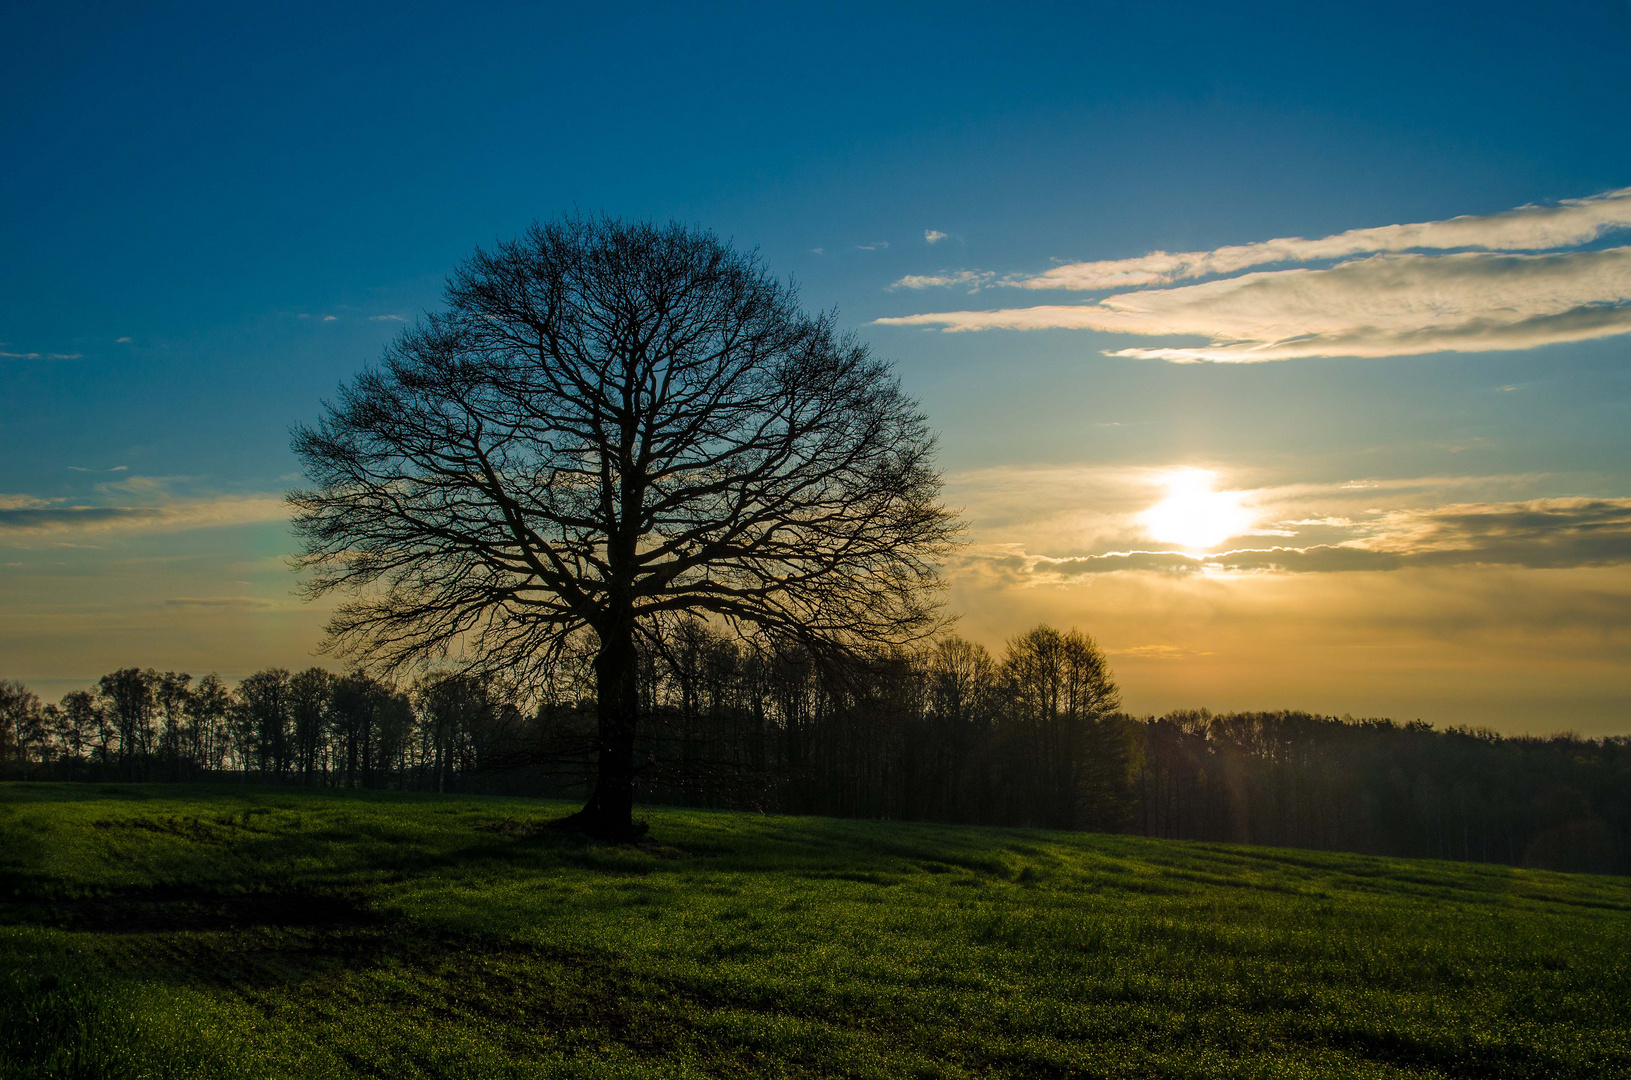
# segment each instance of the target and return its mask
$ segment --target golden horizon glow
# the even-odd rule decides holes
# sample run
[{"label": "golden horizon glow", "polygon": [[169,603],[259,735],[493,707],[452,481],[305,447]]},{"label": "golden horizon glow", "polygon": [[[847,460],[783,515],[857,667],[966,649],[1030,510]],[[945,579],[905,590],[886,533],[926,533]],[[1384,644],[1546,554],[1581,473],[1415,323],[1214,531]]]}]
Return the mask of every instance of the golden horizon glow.
[{"label": "golden horizon glow", "polygon": [[1158,542],[1175,544],[1192,553],[1202,553],[1230,538],[1248,531],[1254,524],[1253,515],[1242,503],[1244,492],[1214,490],[1217,474],[1209,469],[1181,468],[1167,472],[1161,481],[1168,493],[1166,497],[1139,515],[1139,520],[1150,537]]}]

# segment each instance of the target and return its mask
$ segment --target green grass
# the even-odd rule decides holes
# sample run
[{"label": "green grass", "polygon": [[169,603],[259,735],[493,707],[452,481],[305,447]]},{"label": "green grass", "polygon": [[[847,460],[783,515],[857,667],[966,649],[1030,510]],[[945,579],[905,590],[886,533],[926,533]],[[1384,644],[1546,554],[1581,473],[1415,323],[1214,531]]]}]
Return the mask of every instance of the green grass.
[{"label": "green grass", "polygon": [[652,845],[606,847],[538,828],[566,807],[526,800],[275,789],[0,785],[0,1077],[586,1077],[719,1076],[1631,1077],[1631,883],[1626,879],[1118,837],[652,809]]}]

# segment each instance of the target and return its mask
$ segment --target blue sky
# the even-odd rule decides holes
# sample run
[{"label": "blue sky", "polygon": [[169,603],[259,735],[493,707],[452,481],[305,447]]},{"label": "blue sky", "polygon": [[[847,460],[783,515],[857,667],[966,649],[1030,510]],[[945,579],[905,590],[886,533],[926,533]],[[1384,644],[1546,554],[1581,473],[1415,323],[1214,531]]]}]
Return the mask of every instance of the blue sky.
[{"label": "blue sky", "polygon": [[[6,6],[0,16],[0,452],[0,671],[53,695],[126,663],[242,675],[262,665],[311,663],[323,615],[293,599],[276,496],[296,480],[286,434],[411,318],[437,304],[441,280],[473,248],[570,209],[697,222],[762,255],[891,359],[941,431],[949,497],[969,512],[971,548],[949,571],[966,633],[994,645],[1040,617],[1083,627],[1107,645],[1133,708],[1290,706],[1539,730],[1631,731],[1631,528],[1631,337],[1540,338],[1483,351],[1402,352],[1395,343],[1423,328],[1388,323],[1389,343],[1246,365],[1105,354],[1216,345],[1213,326],[1167,310],[1132,333],[1069,328],[940,330],[948,313],[1112,304],[1129,289],[1035,292],[1022,284],[1054,269],[1416,223],[1566,204],[1631,186],[1631,4],[1570,4],[926,6],[556,8],[387,6]],[[1431,270],[1414,309],[1486,302],[1492,312],[1558,301],[1556,281],[1513,300],[1476,277],[1444,294],[1438,253],[1371,248],[1193,278],[1214,291],[1244,274],[1326,273],[1348,259]],[[1631,241],[1618,227],[1564,246],[1533,244],[1463,260],[1504,280],[1546,252],[1595,276],[1570,310],[1617,313],[1625,274],[1601,255]],[[1195,514],[1241,512],[1239,536],[1159,540],[1145,514],[1183,488]],[[1368,552],[1365,568],[1313,567],[1313,549]],[[1271,567],[1200,558],[1286,548]],[[1153,283],[1167,307],[1184,302],[1186,278]],[[1083,562],[1153,550],[1166,562]],[[958,287],[901,284],[963,274]]]}]

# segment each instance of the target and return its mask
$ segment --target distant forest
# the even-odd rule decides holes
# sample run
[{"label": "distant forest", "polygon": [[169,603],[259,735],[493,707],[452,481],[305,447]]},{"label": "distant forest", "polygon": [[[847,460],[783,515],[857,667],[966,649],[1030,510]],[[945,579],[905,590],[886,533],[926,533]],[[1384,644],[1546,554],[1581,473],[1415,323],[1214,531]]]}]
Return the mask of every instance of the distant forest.
[{"label": "distant forest", "polygon": [[[1000,657],[957,637],[860,663],[829,661],[803,653],[756,650],[699,622],[686,622],[641,654],[641,798],[654,803],[873,818],[1120,832],[1167,838],[1296,847],[1631,874],[1631,738],[1509,737],[1488,731],[1283,712],[1212,714],[1197,710],[1136,719],[1123,713],[1104,655],[1087,636],[1041,626],[1012,640]],[[0,752],[8,778],[107,781],[224,781],[582,797],[594,781],[594,685],[585,659],[564,663],[550,692],[527,699],[494,681],[441,671],[396,688],[359,673],[265,669],[229,688],[220,678],[128,668],[48,705],[19,683],[0,682]]]}]

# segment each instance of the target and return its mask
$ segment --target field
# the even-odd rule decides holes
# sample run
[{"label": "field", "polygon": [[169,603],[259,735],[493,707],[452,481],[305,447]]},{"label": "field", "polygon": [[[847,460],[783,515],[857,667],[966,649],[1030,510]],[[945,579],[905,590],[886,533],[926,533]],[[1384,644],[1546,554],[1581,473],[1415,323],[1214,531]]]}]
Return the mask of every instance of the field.
[{"label": "field", "polygon": [[649,845],[605,847],[540,827],[567,808],[528,800],[285,789],[0,785],[0,1076],[127,1077],[1156,1076],[1193,1077],[1623,1077],[1631,1074],[1631,880],[1102,836],[653,809]]}]

